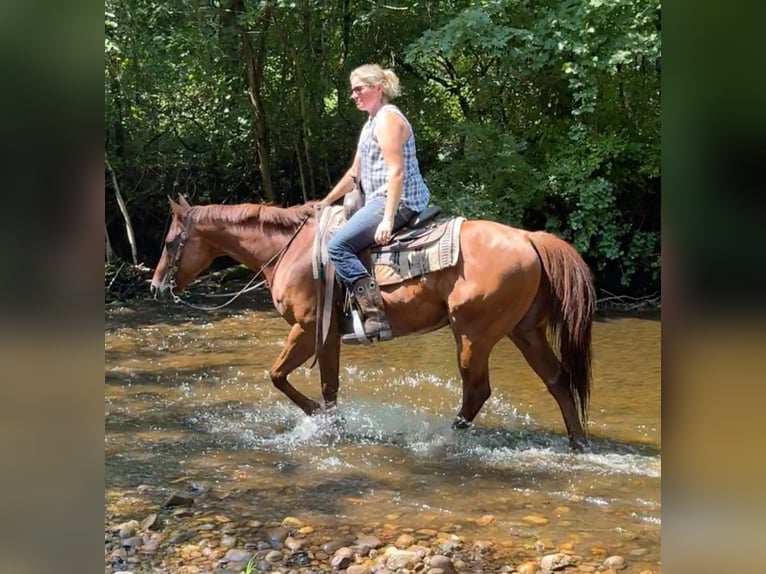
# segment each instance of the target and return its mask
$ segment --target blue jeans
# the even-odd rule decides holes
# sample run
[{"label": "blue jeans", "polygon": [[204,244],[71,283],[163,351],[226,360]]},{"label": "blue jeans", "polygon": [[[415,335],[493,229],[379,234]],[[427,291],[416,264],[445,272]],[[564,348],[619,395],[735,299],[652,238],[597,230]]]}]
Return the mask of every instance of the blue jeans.
[{"label": "blue jeans", "polygon": [[[358,257],[357,253],[375,242],[374,237],[377,227],[382,220],[385,212],[386,196],[377,196],[369,201],[360,209],[333,235],[328,244],[328,254],[334,265],[336,274],[350,287],[357,280],[370,275]],[[394,218],[393,230],[400,228],[416,213],[400,203]]]}]

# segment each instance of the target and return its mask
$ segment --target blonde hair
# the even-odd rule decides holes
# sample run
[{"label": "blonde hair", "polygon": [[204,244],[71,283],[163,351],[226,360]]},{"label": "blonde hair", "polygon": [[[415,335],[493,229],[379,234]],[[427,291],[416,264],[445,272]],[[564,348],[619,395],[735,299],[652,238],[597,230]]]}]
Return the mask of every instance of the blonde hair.
[{"label": "blonde hair", "polygon": [[354,78],[358,79],[365,84],[372,86],[381,85],[383,88],[384,101],[388,101],[393,99],[400,95],[401,91],[398,76],[390,69],[384,69],[380,66],[376,64],[368,64],[357,67],[350,74],[350,80],[353,84]]}]

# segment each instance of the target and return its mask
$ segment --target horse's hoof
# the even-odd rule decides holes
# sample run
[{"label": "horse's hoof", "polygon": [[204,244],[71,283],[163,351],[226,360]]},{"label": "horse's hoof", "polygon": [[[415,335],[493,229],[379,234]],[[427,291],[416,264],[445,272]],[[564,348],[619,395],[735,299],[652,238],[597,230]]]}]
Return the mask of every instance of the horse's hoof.
[{"label": "horse's hoof", "polygon": [[467,429],[473,426],[473,423],[464,418],[462,415],[458,415],[452,424],[452,430],[462,430]]},{"label": "horse's hoof", "polygon": [[591,452],[590,446],[587,440],[582,438],[578,439],[570,439],[570,447],[573,452],[580,454]]}]

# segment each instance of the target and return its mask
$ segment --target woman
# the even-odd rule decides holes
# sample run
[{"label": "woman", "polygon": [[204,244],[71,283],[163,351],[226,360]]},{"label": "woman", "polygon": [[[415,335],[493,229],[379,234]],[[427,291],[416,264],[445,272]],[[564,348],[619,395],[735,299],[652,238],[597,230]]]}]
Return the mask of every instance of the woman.
[{"label": "woman", "polygon": [[378,286],[356,254],[374,242],[384,244],[389,242],[393,232],[426,207],[430,198],[430,193],[421,176],[416,155],[415,141],[412,127],[402,112],[389,102],[400,94],[399,81],[394,72],[374,64],[357,67],[350,75],[351,96],[359,110],[367,112],[369,117],[361,132],[353,164],[336,185],[318,204],[319,209],[334,202],[354,188],[354,179],[360,182],[365,194],[365,203],[332,238],[328,245],[328,252],[337,274],[354,294],[363,316],[366,336],[383,341],[393,339],[391,326],[385,315],[383,300]]}]

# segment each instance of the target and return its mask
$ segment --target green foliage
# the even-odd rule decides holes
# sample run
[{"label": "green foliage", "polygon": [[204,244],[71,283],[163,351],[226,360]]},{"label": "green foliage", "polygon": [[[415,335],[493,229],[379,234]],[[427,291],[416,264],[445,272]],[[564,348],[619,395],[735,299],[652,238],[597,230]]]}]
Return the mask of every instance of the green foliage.
[{"label": "green foliage", "polygon": [[[532,228],[546,228],[575,243],[601,279],[632,292],[657,289],[659,274],[659,216],[660,4],[649,0],[471,0],[379,2],[299,0],[291,1],[107,0],[105,7],[105,102],[106,148],[139,236],[139,248],[147,259],[154,259],[165,222],[167,194],[185,193],[197,202],[259,201],[272,195],[277,203],[289,204],[324,195],[349,165],[363,119],[348,99],[348,72],[361,63],[376,62],[395,68],[405,89],[399,102],[416,131],[421,166],[436,202],[451,212]],[[107,192],[107,227],[119,232],[120,214]],[[272,190],[263,173],[269,168]]]}]

